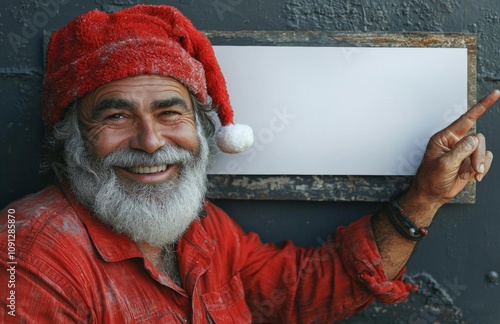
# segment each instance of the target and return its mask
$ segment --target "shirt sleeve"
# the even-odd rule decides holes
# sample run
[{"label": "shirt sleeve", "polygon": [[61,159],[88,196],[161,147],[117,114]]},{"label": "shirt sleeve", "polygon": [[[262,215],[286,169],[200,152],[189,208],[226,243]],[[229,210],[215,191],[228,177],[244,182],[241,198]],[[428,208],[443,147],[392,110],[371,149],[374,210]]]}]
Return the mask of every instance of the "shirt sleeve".
[{"label": "shirt sleeve", "polygon": [[245,260],[240,275],[245,286],[245,294],[255,322],[279,322],[330,323],[350,316],[364,309],[377,298],[384,303],[395,303],[403,301],[411,291],[416,290],[416,286],[403,282],[404,268],[394,280],[388,280],[384,272],[381,259],[374,238],[371,225],[371,216],[367,215],[345,227],[339,228],[334,239],[326,240],[321,247],[308,249],[296,247],[288,240],[278,247],[273,244],[262,244],[255,233],[243,234],[241,241],[242,256]]}]

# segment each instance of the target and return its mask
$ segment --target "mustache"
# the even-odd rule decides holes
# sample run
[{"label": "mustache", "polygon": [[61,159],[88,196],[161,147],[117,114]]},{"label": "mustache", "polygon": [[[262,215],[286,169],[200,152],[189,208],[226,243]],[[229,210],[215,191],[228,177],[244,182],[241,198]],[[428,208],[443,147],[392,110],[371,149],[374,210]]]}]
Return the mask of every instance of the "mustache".
[{"label": "mustache", "polygon": [[169,165],[174,164],[186,164],[192,162],[196,157],[194,153],[186,149],[171,145],[167,145],[160,148],[156,151],[152,153],[148,153],[143,151],[127,148],[119,149],[108,154],[102,158],[101,163],[105,166],[129,167],[140,166],[145,166],[150,167],[165,164]]}]

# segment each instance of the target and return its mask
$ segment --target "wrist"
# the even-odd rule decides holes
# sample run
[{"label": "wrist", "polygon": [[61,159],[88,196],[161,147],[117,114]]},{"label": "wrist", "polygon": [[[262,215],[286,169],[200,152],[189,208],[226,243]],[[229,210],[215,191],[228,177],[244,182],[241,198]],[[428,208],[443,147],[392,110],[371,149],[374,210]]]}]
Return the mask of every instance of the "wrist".
[{"label": "wrist", "polygon": [[413,221],[419,226],[429,226],[438,210],[443,204],[443,203],[427,197],[421,194],[411,186],[408,191],[402,194],[398,200],[398,204],[404,209],[409,218]]},{"label": "wrist", "polygon": [[408,216],[403,208],[399,205],[398,200],[398,196],[389,201],[386,208],[386,215],[388,219],[395,229],[404,237],[412,241],[419,241],[427,235],[428,231],[427,227],[423,226],[419,226],[414,223]]}]

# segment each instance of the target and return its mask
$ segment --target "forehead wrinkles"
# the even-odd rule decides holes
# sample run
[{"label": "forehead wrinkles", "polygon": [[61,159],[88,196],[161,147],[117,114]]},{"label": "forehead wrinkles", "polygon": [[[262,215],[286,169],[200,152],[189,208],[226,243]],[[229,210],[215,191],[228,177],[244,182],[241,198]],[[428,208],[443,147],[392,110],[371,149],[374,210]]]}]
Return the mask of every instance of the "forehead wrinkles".
[{"label": "forehead wrinkles", "polygon": [[100,87],[95,90],[98,99],[104,96],[122,96],[130,98],[130,99],[140,97],[149,97],[153,94],[161,95],[165,93],[176,93],[186,99],[189,97],[189,92],[183,85],[174,79],[156,76],[141,76],[137,77],[129,78],[111,82]]},{"label": "forehead wrinkles", "polygon": [[81,98],[82,102],[92,110],[101,100],[112,98],[122,98],[127,100],[135,105],[143,104],[148,105],[153,101],[177,96],[181,98],[192,108],[189,92],[181,83],[171,78],[151,75],[143,75],[139,76],[113,81],[102,86],[87,94]]}]

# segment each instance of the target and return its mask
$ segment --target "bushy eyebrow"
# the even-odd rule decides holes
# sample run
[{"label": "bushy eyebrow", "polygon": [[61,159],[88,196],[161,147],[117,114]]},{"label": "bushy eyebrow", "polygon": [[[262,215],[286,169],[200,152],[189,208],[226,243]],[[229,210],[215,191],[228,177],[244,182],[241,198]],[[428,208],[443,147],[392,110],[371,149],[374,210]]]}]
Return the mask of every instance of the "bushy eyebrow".
[{"label": "bushy eyebrow", "polygon": [[[133,102],[129,100],[123,99],[119,99],[111,98],[109,99],[105,99],[99,102],[95,107],[92,115],[94,119],[98,118],[104,112],[109,109],[118,109],[133,110],[137,108],[137,105]],[[167,108],[176,106],[180,106],[184,111],[191,111],[187,103],[184,99],[177,97],[173,97],[171,98],[154,101],[151,107],[150,107],[152,111],[163,108]]]},{"label": "bushy eyebrow", "polygon": [[173,97],[167,99],[155,101],[152,105],[151,109],[153,110],[163,108],[167,108],[176,106],[180,106],[182,108],[187,111],[191,111],[187,103],[184,99],[177,97]]},{"label": "bushy eyebrow", "polygon": [[111,98],[109,99],[105,99],[99,102],[94,108],[92,116],[94,119],[98,117],[104,112],[109,109],[118,109],[134,110],[137,106],[132,102],[128,100],[124,99],[119,99]]}]

